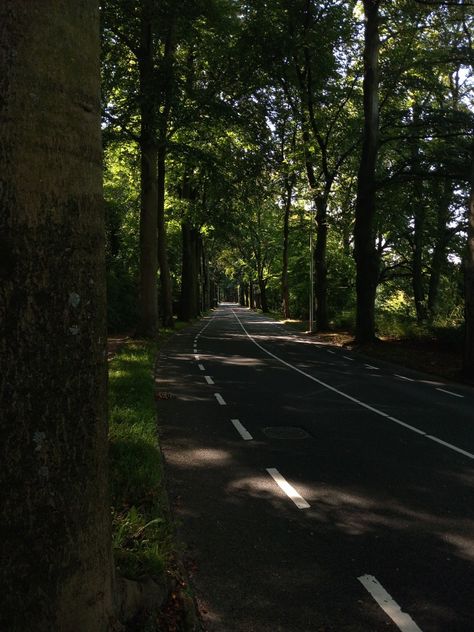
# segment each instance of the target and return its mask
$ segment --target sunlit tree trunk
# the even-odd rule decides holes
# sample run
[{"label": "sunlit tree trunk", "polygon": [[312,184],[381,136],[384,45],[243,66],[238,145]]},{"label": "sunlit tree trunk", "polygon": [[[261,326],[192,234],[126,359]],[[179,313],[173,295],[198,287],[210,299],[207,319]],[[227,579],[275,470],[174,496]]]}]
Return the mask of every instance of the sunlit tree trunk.
[{"label": "sunlit tree trunk", "polygon": [[364,127],[361,158],[358,173],[356,210],[354,234],[354,254],[356,265],[356,291],[357,295],[356,332],[356,340],[359,344],[375,341],[375,301],[379,272],[379,257],[375,244],[375,232],[374,227],[376,206],[375,173],[378,150],[379,124],[378,72],[379,60],[379,0],[363,0],[365,16],[363,101],[364,101]]},{"label": "sunlit tree trunk", "polygon": [[2,510],[0,628],[6,632],[105,632],[112,629],[113,604],[110,514],[107,465],[105,285],[100,124],[99,46],[99,9],[97,0],[44,0],[40,4],[27,0],[4,0],[0,6],[0,116],[2,140],[0,155],[1,296],[0,311],[1,506]]}]

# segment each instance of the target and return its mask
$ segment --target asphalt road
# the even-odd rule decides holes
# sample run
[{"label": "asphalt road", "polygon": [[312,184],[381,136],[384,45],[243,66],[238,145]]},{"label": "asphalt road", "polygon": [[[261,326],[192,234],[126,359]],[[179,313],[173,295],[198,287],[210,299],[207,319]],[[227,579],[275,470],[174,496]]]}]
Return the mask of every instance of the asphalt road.
[{"label": "asphalt road", "polygon": [[169,488],[206,629],[213,632],[419,632],[474,632],[474,390],[458,385],[447,385],[426,376],[363,358],[341,349],[322,345],[237,305],[223,304],[207,318],[172,337],[158,357],[157,387],[165,399],[159,399],[159,428]]}]

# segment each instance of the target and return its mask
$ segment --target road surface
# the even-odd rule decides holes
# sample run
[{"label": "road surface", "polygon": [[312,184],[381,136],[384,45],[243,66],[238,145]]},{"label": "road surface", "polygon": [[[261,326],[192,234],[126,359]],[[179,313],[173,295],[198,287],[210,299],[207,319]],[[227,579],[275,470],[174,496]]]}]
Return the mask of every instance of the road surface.
[{"label": "road surface", "polygon": [[474,391],[468,387],[448,385],[414,372],[371,361],[342,349],[323,345],[237,305],[223,304],[206,318],[172,337],[159,356],[157,379],[159,393],[159,431],[166,464],[169,493],[187,549],[186,555],[206,629],[212,632],[468,632],[474,632]]}]

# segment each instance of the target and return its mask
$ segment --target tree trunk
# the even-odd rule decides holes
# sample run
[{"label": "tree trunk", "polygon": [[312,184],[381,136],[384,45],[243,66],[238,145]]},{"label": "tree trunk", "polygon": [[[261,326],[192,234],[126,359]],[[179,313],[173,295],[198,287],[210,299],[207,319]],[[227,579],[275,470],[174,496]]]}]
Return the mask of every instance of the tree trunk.
[{"label": "tree trunk", "polygon": [[[426,215],[424,196],[423,195],[424,181],[415,180],[411,197],[412,201],[414,225],[412,261],[412,285],[417,321],[420,325],[427,320],[427,315],[423,277],[423,257],[424,235]],[[412,167],[415,172],[420,169],[420,154],[418,141],[412,142]],[[418,105],[414,105],[413,110],[413,123],[416,128],[420,123],[420,114]]]},{"label": "tree trunk", "polygon": [[471,187],[468,211],[467,234],[467,244],[464,265],[465,301],[465,336],[463,360],[463,372],[470,377],[474,377],[474,144],[471,150]]},{"label": "tree trunk", "polygon": [[328,331],[329,327],[327,300],[327,237],[328,233],[327,212],[327,196],[318,196],[316,199],[316,223],[317,227],[316,242],[314,252],[315,276],[316,317],[316,327],[317,331]]},{"label": "tree trunk", "polygon": [[289,232],[289,222],[291,209],[292,195],[292,184],[287,176],[285,180],[286,196],[284,202],[283,244],[282,267],[282,279],[281,283],[282,301],[282,309],[284,318],[290,319],[289,294],[288,268]]},{"label": "tree trunk", "polygon": [[256,308],[255,307],[255,296],[253,283],[251,280],[249,283],[249,307],[252,309]]},{"label": "tree trunk", "polygon": [[2,509],[0,623],[1,630],[47,632],[104,632],[112,628],[113,580],[107,462],[105,283],[100,124],[99,31],[98,3],[94,0],[44,0],[40,7],[29,0],[5,0],[0,7],[0,115],[3,149],[0,153],[1,241],[0,288],[0,407],[2,412],[1,461],[1,505]]},{"label": "tree trunk", "polygon": [[450,203],[452,198],[452,185],[447,182],[443,182],[437,205],[437,223],[436,238],[432,256],[430,277],[429,282],[427,307],[430,320],[433,320],[438,311],[438,305],[439,285],[443,268],[446,263],[446,253],[450,238],[450,233],[448,228]]},{"label": "tree trunk", "polygon": [[195,289],[195,278],[196,274],[195,267],[195,261],[192,228],[188,222],[182,222],[182,268],[181,285],[180,308],[180,319],[184,321],[188,321],[195,317],[195,299],[194,295]]},{"label": "tree trunk", "polygon": [[266,287],[267,283],[265,279],[260,275],[259,276],[258,282],[260,294],[260,302],[259,306],[264,313],[268,312],[268,305],[266,291]]},{"label": "tree trunk", "polygon": [[203,281],[202,288],[203,286],[203,311],[206,312],[210,309],[211,305],[210,283],[209,266],[209,261],[207,251],[207,247],[206,249],[202,243],[202,259]]},{"label": "tree trunk", "polygon": [[141,163],[141,199],[140,222],[140,313],[137,334],[141,336],[153,338],[157,335],[158,321],[157,275],[158,266],[157,246],[157,207],[158,203],[157,182],[157,154],[155,138],[154,57],[153,10],[153,0],[144,0],[142,7],[140,53],[138,57],[140,84],[140,122],[141,126],[140,141]]},{"label": "tree trunk", "polygon": [[193,249],[194,261],[194,289],[193,294],[194,304],[193,306],[195,317],[199,316],[201,312],[201,237],[199,229],[193,227],[192,232]]},{"label": "tree trunk", "polygon": [[173,317],[172,294],[171,279],[169,267],[168,256],[167,236],[165,214],[165,181],[166,159],[166,146],[161,142],[158,149],[158,197],[157,204],[158,252],[158,257],[160,272],[161,297],[162,315],[162,323],[164,327],[174,327]]},{"label": "tree trunk", "polygon": [[182,224],[182,271],[181,286],[180,309],[180,319],[186,321],[191,320],[199,316],[200,310],[200,276],[199,272],[201,264],[202,249],[200,244],[201,236],[199,230],[191,226],[189,222],[185,221]]},{"label": "tree trunk", "polygon": [[420,195],[414,195],[414,202],[415,206],[414,213],[414,234],[412,264],[412,285],[416,312],[417,322],[420,324],[426,321],[427,315],[425,303],[425,295],[423,279],[423,248],[425,220],[425,210],[423,206],[423,202]]},{"label": "tree trunk", "polygon": [[363,97],[364,103],[364,128],[361,158],[358,173],[356,209],[354,236],[354,254],[356,265],[356,291],[357,295],[356,332],[356,340],[359,344],[375,341],[375,301],[379,272],[379,257],[375,245],[375,173],[378,149],[379,123],[378,83],[379,37],[379,0],[364,0],[365,27]]}]

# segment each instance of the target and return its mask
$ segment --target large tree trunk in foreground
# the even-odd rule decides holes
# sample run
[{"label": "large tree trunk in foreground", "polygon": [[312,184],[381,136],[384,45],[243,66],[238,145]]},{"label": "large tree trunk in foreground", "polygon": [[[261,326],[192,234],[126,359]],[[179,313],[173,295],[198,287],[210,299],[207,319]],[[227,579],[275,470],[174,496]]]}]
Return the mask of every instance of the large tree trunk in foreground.
[{"label": "large tree trunk in foreground", "polygon": [[105,289],[99,91],[99,17],[97,0],[43,0],[40,8],[30,0],[5,0],[0,7],[0,118],[3,145],[0,154],[1,242],[0,291],[0,407],[3,415],[0,445],[2,507],[0,629],[11,632],[104,632],[111,629],[112,601],[112,574],[107,466]]},{"label": "large tree trunk in foreground", "polygon": [[364,129],[361,158],[358,175],[355,226],[354,231],[354,255],[356,263],[356,289],[357,295],[356,340],[359,344],[375,341],[375,301],[379,272],[379,258],[375,245],[375,173],[378,149],[379,121],[378,79],[379,39],[379,0],[364,0],[365,19],[364,76],[363,88],[364,94]]},{"label": "large tree trunk in foreground", "polygon": [[137,333],[142,336],[152,338],[157,335],[158,321],[157,273],[158,267],[157,216],[158,197],[157,186],[157,153],[155,137],[154,59],[153,14],[153,0],[144,0],[141,11],[140,53],[138,60],[140,83],[140,119],[141,125],[140,142],[141,164],[141,199],[140,222],[140,312]]},{"label": "large tree trunk in foreground", "polygon": [[465,298],[465,337],[463,361],[463,372],[470,377],[474,377],[474,145],[471,150],[471,187],[468,211],[467,234],[467,245],[464,266]]}]

